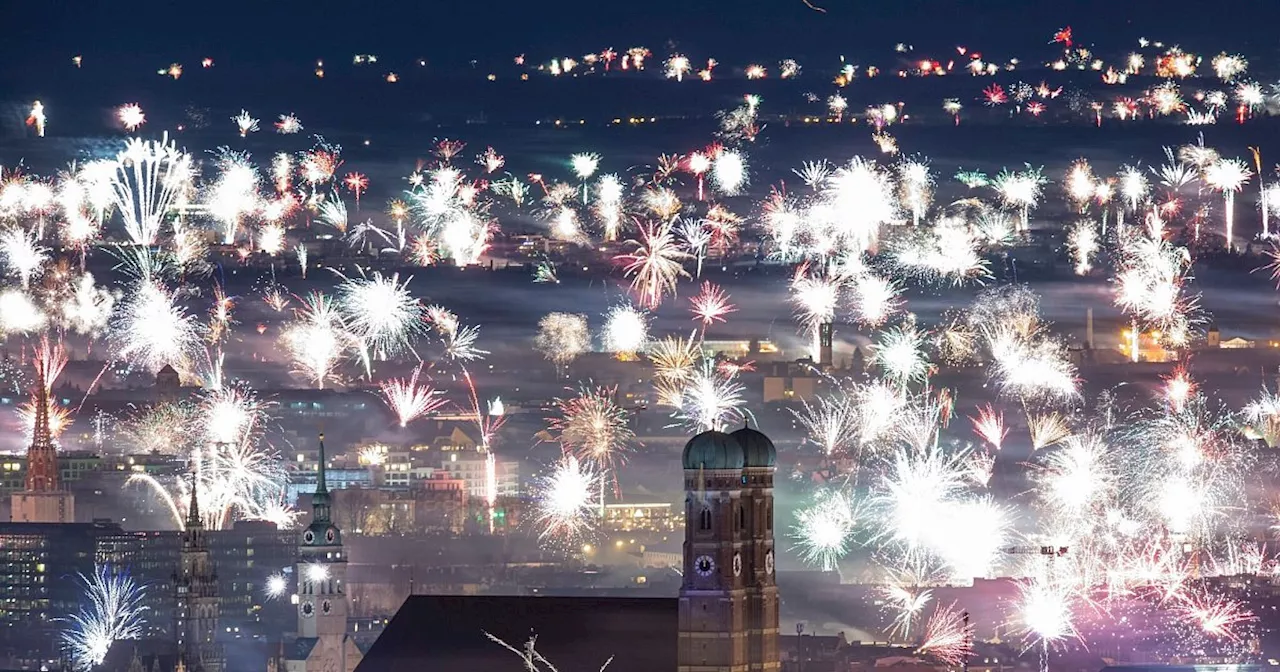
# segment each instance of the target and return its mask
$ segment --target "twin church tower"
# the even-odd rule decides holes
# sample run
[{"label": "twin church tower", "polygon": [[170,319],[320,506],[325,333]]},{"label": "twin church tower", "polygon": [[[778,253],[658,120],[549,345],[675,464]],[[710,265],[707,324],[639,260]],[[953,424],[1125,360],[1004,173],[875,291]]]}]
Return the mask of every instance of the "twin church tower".
[{"label": "twin church tower", "polygon": [[678,672],[774,672],[779,670],[779,599],[775,576],[775,560],[773,484],[777,453],[770,438],[746,426],[730,434],[711,430],[697,435],[688,442],[683,450],[684,483],[686,492],[684,574],[679,599]]}]

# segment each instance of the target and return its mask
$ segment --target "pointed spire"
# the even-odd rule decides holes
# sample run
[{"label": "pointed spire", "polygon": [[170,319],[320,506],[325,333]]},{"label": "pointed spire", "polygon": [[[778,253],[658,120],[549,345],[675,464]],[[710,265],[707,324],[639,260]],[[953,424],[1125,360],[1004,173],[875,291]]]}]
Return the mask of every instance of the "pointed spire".
[{"label": "pointed spire", "polygon": [[196,474],[193,470],[190,475],[190,499],[188,509],[188,514],[186,524],[187,529],[191,529],[197,527],[202,527],[202,519],[200,513],[197,492],[198,491]]},{"label": "pointed spire", "polygon": [[312,498],[313,512],[313,524],[318,523],[327,524],[331,522],[330,515],[330,495],[327,487],[324,442],[324,436],[322,432],[319,436],[319,461],[316,487]]},{"label": "pointed spire", "polygon": [[326,479],[326,464],[324,440],[324,434],[320,432],[319,437],[318,474],[315,494],[321,494],[328,495]]},{"label": "pointed spire", "polygon": [[33,434],[33,446],[45,446],[51,444],[51,435],[48,410],[49,398],[48,390],[45,381],[41,380],[36,383],[35,422]]},{"label": "pointed spire", "polygon": [[58,473],[57,460],[50,429],[48,380],[45,374],[45,367],[41,360],[36,362],[38,378],[34,386],[34,396],[35,418],[31,443],[28,449],[27,458],[26,491],[51,492],[58,489]]}]

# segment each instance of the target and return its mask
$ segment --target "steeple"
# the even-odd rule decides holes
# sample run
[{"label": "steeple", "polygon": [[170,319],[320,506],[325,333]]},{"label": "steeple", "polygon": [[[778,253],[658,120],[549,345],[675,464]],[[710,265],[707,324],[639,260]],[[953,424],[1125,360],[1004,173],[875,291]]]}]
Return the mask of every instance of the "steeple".
[{"label": "steeple", "polygon": [[37,380],[35,387],[35,418],[32,442],[28,450],[28,461],[26,479],[26,490],[30,492],[51,492],[57,490],[59,477],[55,449],[53,445],[48,412],[49,400],[48,391],[45,380]]},{"label": "steeple", "polygon": [[197,493],[198,489],[197,484],[197,478],[194,470],[190,475],[190,497],[186,527],[189,530],[199,527],[203,527],[202,519],[200,513]]},{"label": "steeple", "polygon": [[330,523],[330,496],[326,481],[326,464],[324,440],[324,434],[320,433],[319,439],[317,484],[312,498],[313,512],[313,524],[319,522]]}]

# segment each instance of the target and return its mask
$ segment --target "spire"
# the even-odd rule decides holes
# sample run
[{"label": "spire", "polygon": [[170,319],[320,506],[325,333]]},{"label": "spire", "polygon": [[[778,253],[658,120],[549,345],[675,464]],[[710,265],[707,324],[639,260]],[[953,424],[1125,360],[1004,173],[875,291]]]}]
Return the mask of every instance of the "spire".
[{"label": "spire", "polygon": [[[50,492],[58,489],[58,468],[56,454],[52,439],[49,416],[49,392],[46,378],[41,374],[35,385],[34,396],[35,418],[31,443],[28,450],[27,459],[26,490],[33,492]],[[38,363],[38,372],[43,372],[43,365]]]},{"label": "spire", "polygon": [[324,441],[324,435],[322,432],[319,436],[318,474],[315,493],[318,494],[328,495],[326,479],[326,464]]},{"label": "spire", "polygon": [[326,524],[330,522],[330,496],[326,481],[326,463],[323,432],[319,437],[318,469],[316,487],[312,498],[313,510],[313,525],[318,522]]},{"label": "spire", "polygon": [[200,513],[197,492],[197,478],[194,470],[190,475],[190,499],[188,509],[188,514],[186,524],[187,529],[191,529],[197,527],[202,527],[202,519]]},{"label": "spire", "polygon": [[45,446],[51,444],[51,435],[48,409],[49,399],[48,390],[44,381],[38,381],[36,385],[36,411],[33,435],[33,446]]}]

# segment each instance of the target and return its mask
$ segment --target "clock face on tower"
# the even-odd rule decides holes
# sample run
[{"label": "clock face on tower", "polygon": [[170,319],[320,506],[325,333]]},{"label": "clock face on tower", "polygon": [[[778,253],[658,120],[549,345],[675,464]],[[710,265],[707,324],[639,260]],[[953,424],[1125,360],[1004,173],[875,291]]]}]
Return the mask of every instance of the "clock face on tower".
[{"label": "clock face on tower", "polygon": [[327,615],[332,612],[332,604],[330,600],[326,599],[321,602],[321,610],[323,614]]},{"label": "clock face on tower", "polygon": [[774,566],[775,562],[773,550],[771,550],[766,553],[765,558],[765,566],[767,575],[772,575],[774,571]]},{"label": "clock face on tower", "polygon": [[311,618],[314,614],[314,606],[312,602],[308,600],[303,602],[300,607],[300,612],[304,618]]},{"label": "clock face on tower", "polygon": [[741,576],[742,570],[742,560],[741,553],[736,553],[733,557],[732,565],[733,571],[735,577]]},{"label": "clock face on tower", "polygon": [[715,569],[715,562],[709,555],[702,555],[697,558],[694,563],[695,571],[701,576],[706,577],[711,575]]},{"label": "clock face on tower", "polygon": [[328,543],[334,543],[336,536],[336,534],[333,528],[328,528],[325,533],[325,538]]},{"label": "clock face on tower", "polygon": [[308,529],[304,532],[303,537],[304,543],[309,544],[314,543],[315,539],[315,535],[313,531]]}]

